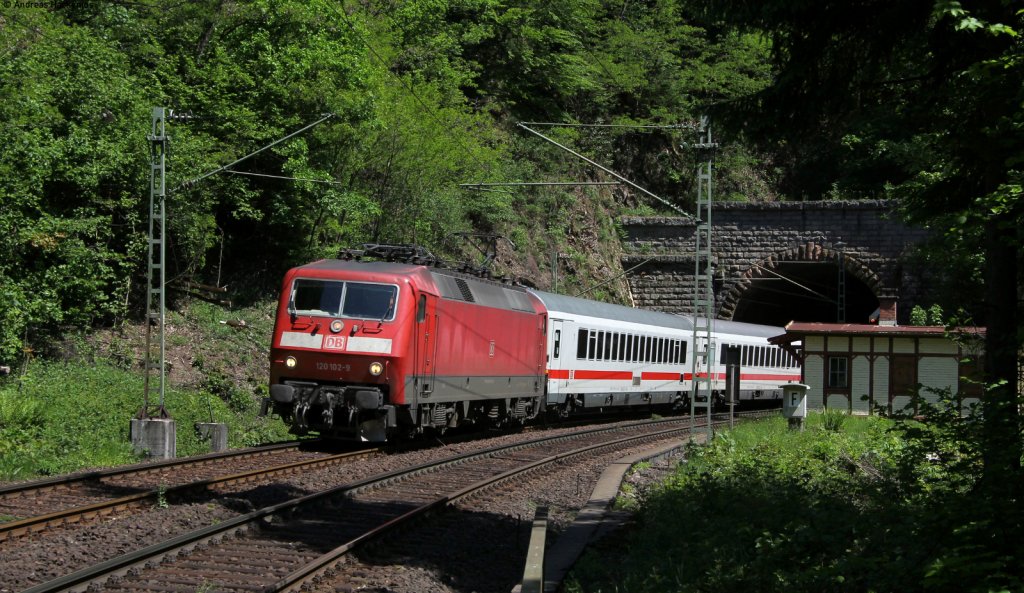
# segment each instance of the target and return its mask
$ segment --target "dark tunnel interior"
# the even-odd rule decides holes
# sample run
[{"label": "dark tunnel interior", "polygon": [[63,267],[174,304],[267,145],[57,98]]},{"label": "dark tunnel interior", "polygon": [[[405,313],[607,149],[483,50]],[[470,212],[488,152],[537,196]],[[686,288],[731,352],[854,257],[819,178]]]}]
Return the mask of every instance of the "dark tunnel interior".
[{"label": "dark tunnel interior", "polygon": [[[805,261],[779,262],[773,270],[764,272],[763,276],[751,279],[751,286],[741,295],[733,316],[733,321],[783,326],[791,321],[836,323],[840,321],[848,323],[868,323],[870,315],[877,309],[879,302],[871,289],[863,282],[847,271],[841,279],[837,262]],[[840,311],[839,294],[845,295],[845,311]],[[845,290],[839,288],[844,284]]]}]

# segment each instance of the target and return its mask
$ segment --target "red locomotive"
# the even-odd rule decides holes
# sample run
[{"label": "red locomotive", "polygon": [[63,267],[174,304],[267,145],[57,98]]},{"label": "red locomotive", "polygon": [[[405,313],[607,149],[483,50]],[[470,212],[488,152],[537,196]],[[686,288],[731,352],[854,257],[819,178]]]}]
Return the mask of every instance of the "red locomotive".
[{"label": "red locomotive", "polygon": [[325,435],[352,436],[371,441],[383,441],[389,432],[417,432],[427,427],[446,428],[473,421],[524,421],[537,415],[542,408],[545,376],[545,315],[540,302],[523,289],[421,266],[394,263],[324,260],[289,270],[284,279],[271,350],[271,400],[275,411],[290,421],[297,432],[313,430]]}]

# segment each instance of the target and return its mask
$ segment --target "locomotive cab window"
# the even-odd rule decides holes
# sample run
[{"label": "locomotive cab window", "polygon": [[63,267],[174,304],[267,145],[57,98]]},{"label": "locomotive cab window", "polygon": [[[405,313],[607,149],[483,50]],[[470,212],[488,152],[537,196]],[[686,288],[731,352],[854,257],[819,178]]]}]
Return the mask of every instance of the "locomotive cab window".
[{"label": "locomotive cab window", "polygon": [[398,293],[397,286],[391,285],[299,278],[294,281],[291,303],[292,313],[314,316],[344,317],[388,321],[394,318]]}]

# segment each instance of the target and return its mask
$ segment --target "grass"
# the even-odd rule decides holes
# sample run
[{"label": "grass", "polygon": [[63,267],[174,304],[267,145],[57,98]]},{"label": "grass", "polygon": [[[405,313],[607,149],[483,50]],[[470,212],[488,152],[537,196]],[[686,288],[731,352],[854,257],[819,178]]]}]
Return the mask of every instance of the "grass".
[{"label": "grass", "polygon": [[[28,479],[89,468],[122,465],[140,460],[132,451],[129,432],[130,420],[143,404],[143,374],[125,337],[105,347],[84,347],[85,340],[76,344],[76,357],[66,362],[32,360],[19,375],[0,379],[0,480]],[[231,311],[205,303],[196,303],[170,317],[177,328],[187,327],[189,350],[178,353],[179,358],[192,359],[196,380],[187,385],[170,384],[165,393],[165,405],[177,425],[177,455],[183,456],[209,452],[209,442],[200,439],[193,429],[193,423],[214,421],[228,424],[229,447],[235,448],[290,439],[279,419],[257,417],[261,395],[266,391],[264,368],[259,362],[266,359],[272,321],[267,303],[249,310]],[[219,322],[240,317],[248,321],[243,331]],[[174,342],[186,342],[182,336]]]}]

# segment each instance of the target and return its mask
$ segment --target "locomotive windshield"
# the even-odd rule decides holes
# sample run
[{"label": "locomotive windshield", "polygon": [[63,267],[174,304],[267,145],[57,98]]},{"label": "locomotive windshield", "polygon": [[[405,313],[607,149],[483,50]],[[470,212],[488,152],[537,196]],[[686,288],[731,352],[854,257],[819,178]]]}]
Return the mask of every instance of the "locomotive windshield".
[{"label": "locomotive windshield", "polygon": [[394,318],[397,295],[397,286],[390,285],[310,279],[295,279],[290,305],[290,311],[296,314],[316,316],[344,317],[387,321]]}]

